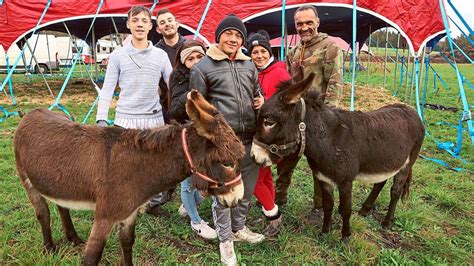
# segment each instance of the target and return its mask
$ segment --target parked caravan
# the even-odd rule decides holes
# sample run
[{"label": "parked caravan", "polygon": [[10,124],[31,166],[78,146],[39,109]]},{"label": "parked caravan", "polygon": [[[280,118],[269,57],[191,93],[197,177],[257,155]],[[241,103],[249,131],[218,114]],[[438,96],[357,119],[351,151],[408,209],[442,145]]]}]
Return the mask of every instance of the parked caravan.
[{"label": "parked caravan", "polygon": [[52,70],[58,70],[59,68],[58,51],[56,39],[55,35],[35,34],[28,39],[28,43],[36,58],[36,62],[33,58],[29,49],[25,48],[24,56],[21,59],[21,49],[15,44],[11,46],[7,52],[0,45],[0,71],[5,73],[7,68],[6,55],[8,55],[10,67],[20,57],[20,59],[16,69],[19,71],[24,71],[28,69],[37,73],[43,72],[46,73]]}]

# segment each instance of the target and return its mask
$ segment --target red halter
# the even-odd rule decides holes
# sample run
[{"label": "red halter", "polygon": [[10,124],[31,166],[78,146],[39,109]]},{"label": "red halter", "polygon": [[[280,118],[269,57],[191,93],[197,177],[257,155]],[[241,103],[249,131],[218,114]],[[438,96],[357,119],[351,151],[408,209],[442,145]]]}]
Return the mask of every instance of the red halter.
[{"label": "red halter", "polygon": [[192,160],[191,156],[189,152],[187,143],[186,138],[186,128],[183,128],[181,136],[182,137],[182,141],[183,149],[190,167],[192,173],[195,174],[202,179],[208,182],[214,184],[209,187],[213,188],[217,188],[223,185],[226,186],[232,185],[232,184],[236,183],[242,179],[241,174],[240,174],[233,179],[224,183],[216,181],[213,179],[197,171],[197,170]]}]

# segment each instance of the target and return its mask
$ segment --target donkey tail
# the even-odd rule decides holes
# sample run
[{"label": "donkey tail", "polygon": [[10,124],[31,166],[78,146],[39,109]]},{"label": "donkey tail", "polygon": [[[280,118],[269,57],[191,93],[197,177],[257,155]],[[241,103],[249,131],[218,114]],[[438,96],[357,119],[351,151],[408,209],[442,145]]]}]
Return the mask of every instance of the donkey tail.
[{"label": "donkey tail", "polygon": [[402,189],[402,196],[401,194],[402,201],[405,201],[409,195],[410,190],[410,186],[412,178],[412,169],[411,166],[407,175],[407,177]]}]

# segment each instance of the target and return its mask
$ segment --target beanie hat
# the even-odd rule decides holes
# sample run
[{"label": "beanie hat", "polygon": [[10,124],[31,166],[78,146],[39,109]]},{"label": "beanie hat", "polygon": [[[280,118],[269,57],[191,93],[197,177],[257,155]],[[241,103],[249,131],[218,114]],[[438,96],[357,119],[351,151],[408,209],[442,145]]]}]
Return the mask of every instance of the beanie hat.
[{"label": "beanie hat", "polygon": [[245,38],[247,35],[247,30],[241,19],[236,16],[237,15],[231,14],[230,14],[220,22],[216,29],[215,34],[215,39],[216,43],[218,43],[220,38],[220,35],[226,30],[232,29],[240,32],[243,38],[244,43],[245,42]]},{"label": "beanie hat", "polygon": [[246,47],[248,51],[249,54],[251,54],[254,47],[256,46],[260,46],[264,47],[269,53],[271,57],[272,56],[272,52],[271,47],[269,34],[265,31],[261,30],[256,33],[253,33],[248,36],[248,41],[247,39]]}]

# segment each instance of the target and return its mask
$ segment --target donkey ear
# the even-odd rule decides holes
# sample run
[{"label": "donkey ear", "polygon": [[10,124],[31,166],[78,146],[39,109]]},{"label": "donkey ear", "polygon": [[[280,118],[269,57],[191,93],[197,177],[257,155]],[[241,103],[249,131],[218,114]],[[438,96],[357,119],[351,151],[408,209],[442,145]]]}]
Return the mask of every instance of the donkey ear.
[{"label": "donkey ear", "polygon": [[218,113],[217,109],[207,102],[201,94],[197,90],[193,89],[191,92],[190,99],[187,100],[186,105],[186,111],[191,120],[193,121],[199,135],[209,139],[213,139],[212,135],[216,126],[217,126],[217,122],[214,116]]},{"label": "donkey ear", "polygon": [[303,95],[310,89],[314,78],[316,77],[315,73],[311,73],[307,78],[303,80],[293,84],[292,86],[285,91],[285,97],[287,104],[293,104],[297,103],[302,96]]}]

